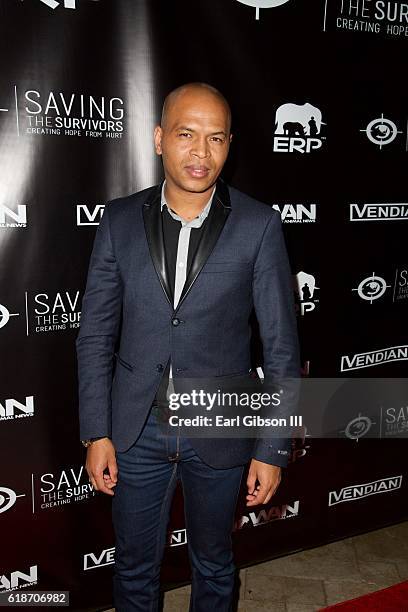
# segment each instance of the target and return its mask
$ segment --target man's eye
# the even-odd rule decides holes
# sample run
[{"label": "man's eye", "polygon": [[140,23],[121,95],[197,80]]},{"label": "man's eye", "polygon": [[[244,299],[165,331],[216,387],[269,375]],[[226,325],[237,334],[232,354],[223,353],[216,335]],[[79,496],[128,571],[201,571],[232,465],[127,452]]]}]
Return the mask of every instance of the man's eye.
[{"label": "man's eye", "polygon": [[221,143],[225,141],[221,138],[219,137],[213,137],[213,141],[214,140],[217,142],[221,142]]},{"label": "man's eye", "polygon": [[190,134],[188,133],[180,133],[179,136],[190,136]]}]

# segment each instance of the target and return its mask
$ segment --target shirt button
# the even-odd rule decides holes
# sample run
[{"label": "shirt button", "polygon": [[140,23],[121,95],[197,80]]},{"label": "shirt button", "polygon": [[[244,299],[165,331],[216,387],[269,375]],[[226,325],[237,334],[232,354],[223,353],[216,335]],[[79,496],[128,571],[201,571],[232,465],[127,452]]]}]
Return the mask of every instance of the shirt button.
[{"label": "shirt button", "polygon": [[162,364],[158,364],[156,365],[156,369],[158,372],[162,372],[164,368]]},{"label": "shirt button", "polygon": [[180,319],[176,318],[175,318],[173,319],[172,320],[172,325],[174,326],[178,326],[180,323],[181,322]]},{"label": "shirt button", "polygon": [[184,267],[184,262],[179,262],[178,266],[179,264],[179,268],[180,266],[181,268]]}]

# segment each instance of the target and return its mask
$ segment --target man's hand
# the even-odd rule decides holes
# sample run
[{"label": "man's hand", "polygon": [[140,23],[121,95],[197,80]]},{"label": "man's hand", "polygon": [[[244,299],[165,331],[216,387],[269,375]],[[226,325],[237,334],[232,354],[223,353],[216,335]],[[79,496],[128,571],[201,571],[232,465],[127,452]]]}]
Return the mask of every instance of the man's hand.
[{"label": "man's hand", "polygon": [[[276,490],[281,480],[281,466],[272,465],[259,461],[253,458],[250,465],[247,481],[248,493],[246,497],[247,501],[247,506],[255,506],[261,504],[265,504],[269,502]],[[257,479],[260,484],[256,485]]]},{"label": "man's hand", "polygon": [[[115,453],[115,449],[112,442],[109,438],[103,438],[93,442],[87,449],[86,469],[91,483],[94,489],[105,493],[112,496],[114,495],[113,487],[116,486],[118,473]],[[108,474],[103,474],[106,468],[108,469]]]}]

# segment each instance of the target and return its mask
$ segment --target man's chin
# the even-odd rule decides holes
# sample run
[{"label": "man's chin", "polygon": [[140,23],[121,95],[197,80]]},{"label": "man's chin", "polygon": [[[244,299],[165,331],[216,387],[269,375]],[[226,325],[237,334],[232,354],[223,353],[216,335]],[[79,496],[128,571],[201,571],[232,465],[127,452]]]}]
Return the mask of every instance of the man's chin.
[{"label": "man's chin", "polygon": [[213,187],[218,177],[211,176],[213,177],[205,177],[201,179],[185,179],[179,182],[179,187],[185,191],[192,193],[203,193]]}]

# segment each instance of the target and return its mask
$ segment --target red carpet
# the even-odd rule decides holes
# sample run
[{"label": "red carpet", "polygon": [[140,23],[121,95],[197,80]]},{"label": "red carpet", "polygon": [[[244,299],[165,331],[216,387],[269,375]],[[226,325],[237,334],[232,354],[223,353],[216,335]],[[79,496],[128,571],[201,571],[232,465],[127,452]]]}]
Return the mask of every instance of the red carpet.
[{"label": "red carpet", "polygon": [[320,609],[319,612],[333,610],[340,612],[408,612],[408,581],[403,582],[375,592],[361,596],[351,600]]}]

